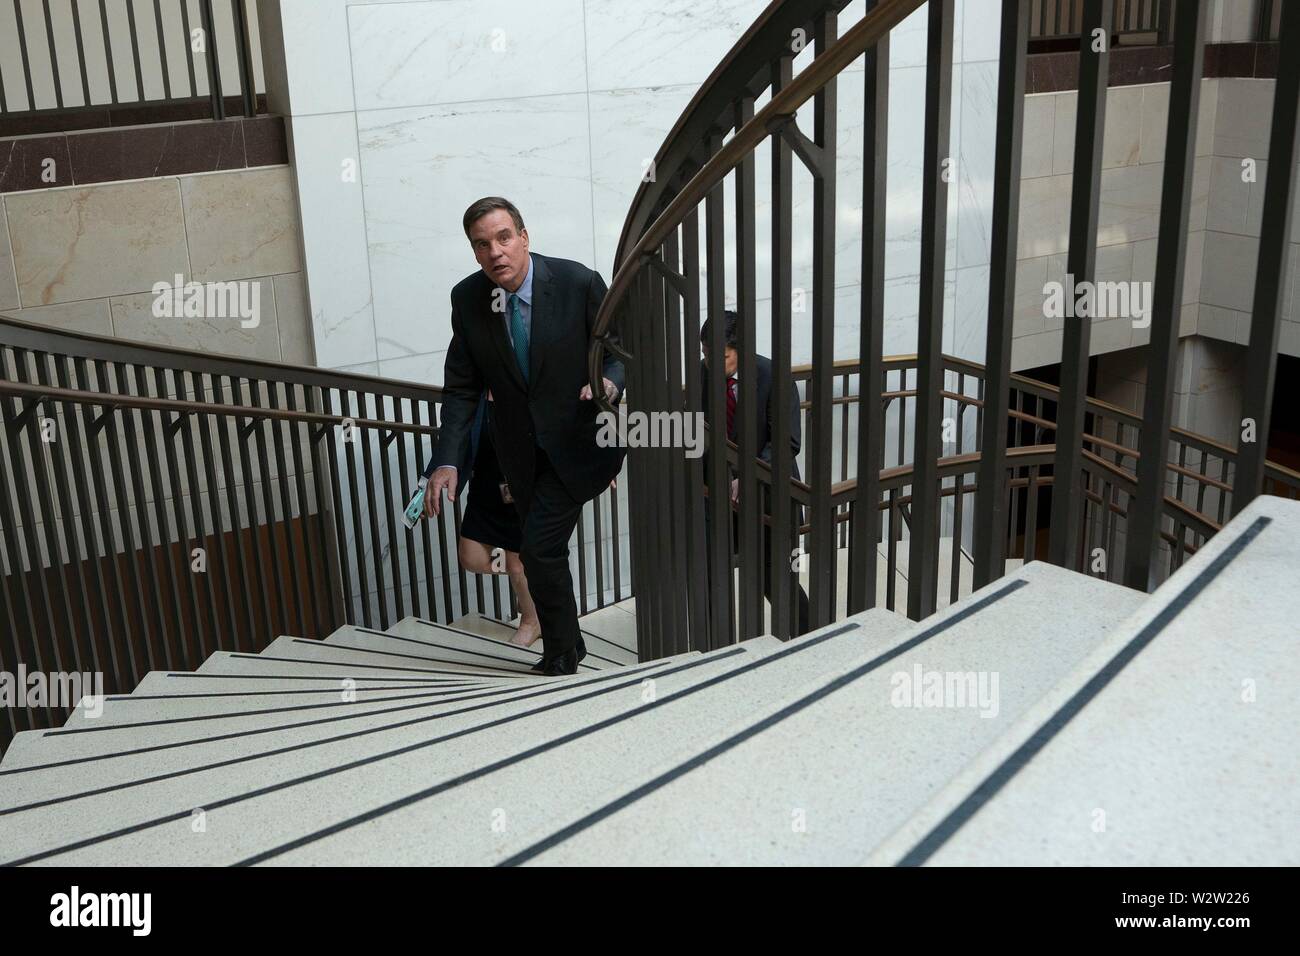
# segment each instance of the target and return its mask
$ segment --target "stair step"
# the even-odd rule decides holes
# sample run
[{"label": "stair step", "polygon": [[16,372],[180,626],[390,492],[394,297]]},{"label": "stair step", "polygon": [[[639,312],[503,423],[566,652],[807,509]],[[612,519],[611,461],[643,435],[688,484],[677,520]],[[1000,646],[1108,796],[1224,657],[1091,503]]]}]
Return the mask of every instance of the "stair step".
[{"label": "stair step", "polygon": [[579,621],[580,627],[584,632],[599,637],[602,641],[620,648],[635,657],[638,652],[636,633],[635,605],[632,598],[624,601],[589,612],[581,617]]},{"label": "stair step", "polygon": [[[1300,724],[1300,639],[1296,568],[1300,566],[1300,503],[1263,496],[1255,500],[1156,591],[1145,604],[881,847],[870,862],[957,865],[1296,865],[1300,860],[1300,832],[1294,822],[1300,799],[1300,755],[1295,730]],[[1258,683],[1257,697],[1247,701],[1248,681]]]},{"label": "stair step", "polygon": [[[89,765],[53,768],[10,776],[4,796],[22,806],[49,795],[51,781],[61,788],[55,796],[81,795],[27,810],[0,815],[0,842],[7,862],[18,862],[28,854],[66,846],[70,852],[56,854],[61,862],[110,858],[126,866],[149,860],[236,862],[298,832],[310,832],[340,810],[411,789],[441,775],[447,766],[472,766],[495,755],[515,753],[521,740],[552,740],[557,733],[583,728],[599,716],[625,713],[641,704],[643,680],[652,675],[662,693],[722,674],[759,652],[737,648],[707,656],[562,680],[531,688],[532,694],[455,710],[444,704],[420,723],[394,728],[392,718],[361,718],[349,739],[304,747],[328,734],[299,728],[287,740],[295,748],[268,758],[194,769],[195,747],[183,748],[190,760],[177,764],[174,750],[108,760]],[[209,762],[254,751],[280,735],[264,734],[202,747]],[[161,780],[94,794],[85,791],[114,781],[131,782],[160,767],[174,772]],[[178,833],[189,834],[190,811],[201,806],[210,814],[204,839],[178,839]],[[108,835],[135,826],[127,838]],[[94,841],[73,850],[72,845],[86,838]],[[368,727],[379,732],[357,734]]]},{"label": "stair step", "polygon": [[61,729],[69,730],[108,725],[128,725],[160,719],[175,719],[237,713],[250,710],[292,707],[302,708],[344,702],[345,690],[359,702],[394,698],[416,693],[447,696],[494,686],[501,686],[501,682],[434,682],[422,681],[396,682],[374,678],[345,685],[342,680],[304,682],[293,688],[284,686],[285,682],[269,682],[278,686],[249,688],[249,682],[241,678],[241,690],[225,691],[193,689],[187,694],[150,694],[145,691],[106,700],[103,714],[97,718],[84,717],[66,722]]},{"label": "stair step", "polygon": [[[634,652],[608,640],[589,628],[586,615],[579,622],[588,650],[589,660],[602,659],[611,664],[623,665],[636,663],[638,659]],[[475,612],[471,612],[451,622],[453,627],[508,643],[515,633],[515,624]],[[532,646],[532,650],[539,651],[544,647],[544,641],[540,640]]]},{"label": "stair step", "polygon": [[[528,756],[486,773],[482,760],[464,767],[448,766],[440,779],[455,778],[459,772],[476,771],[476,777],[437,793],[438,781],[429,781],[421,791],[398,797],[380,811],[371,810],[362,841],[354,828],[323,835],[273,861],[290,866],[353,858],[363,862],[386,861],[409,864],[480,865],[500,862],[524,847],[521,837],[552,824],[557,814],[569,814],[590,808],[606,787],[635,776],[667,760],[689,754],[711,735],[709,729],[781,697],[790,685],[835,673],[870,647],[883,648],[911,624],[903,617],[884,611],[872,611],[784,644],[770,637],[758,639],[763,655],[718,677],[712,685],[696,685],[671,692],[659,687],[654,706],[621,716],[608,727],[593,721],[566,744],[534,753],[527,739],[513,742],[515,756]],[[436,847],[410,842],[410,832],[437,832],[444,837]],[[502,811],[504,827],[492,828],[484,808]],[[536,799],[538,779],[548,780],[545,802]],[[576,764],[585,768],[581,775],[570,772]]]},{"label": "stair step", "polygon": [[316,640],[280,637],[258,655],[234,656],[219,659],[209,658],[199,669],[199,673],[228,673],[233,665],[259,660],[270,663],[302,663],[314,668],[316,673],[389,673],[442,678],[449,680],[464,679],[467,674],[483,678],[521,679],[526,670],[516,671],[459,661],[445,660],[419,660],[332,646]]},{"label": "stair step", "polygon": [[[468,714],[481,714],[483,720],[492,719],[495,707],[516,700],[554,700],[576,692],[594,679],[600,687],[623,673],[636,680],[637,672],[619,671],[609,675],[584,675],[561,679],[511,680],[454,689],[454,695],[446,695],[447,687],[413,688],[412,693],[428,693],[428,707],[417,700],[386,704],[358,699],[356,712],[330,709],[302,714],[267,715],[254,704],[232,714],[229,722],[205,721],[173,723],[150,727],[104,724],[78,732],[30,731],[34,744],[16,751],[19,762],[4,761],[0,769],[0,783],[16,767],[38,773],[56,773],[41,769],[50,763],[77,758],[97,758],[70,768],[74,785],[78,774],[89,774],[69,793],[84,790],[86,781],[110,766],[116,783],[128,782],[117,770],[138,765],[140,775],[156,774],[164,767],[180,772],[193,762],[233,758],[295,744],[302,739],[323,739],[351,731],[357,726],[371,727],[428,717],[448,709],[463,709]],[[375,710],[394,710],[394,717],[373,716]],[[642,664],[641,669],[659,669],[663,662]],[[6,805],[6,788],[0,785],[0,806]],[[146,755],[125,752],[159,747]],[[699,654],[686,654],[677,659],[689,659]]]},{"label": "stair step", "polygon": [[[386,649],[393,648],[401,652],[463,660],[468,662],[526,671],[541,659],[540,642],[532,648],[517,647],[482,635],[461,631],[444,625],[415,618],[406,618],[381,635],[370,632],[353,639],[342,639],[351,646],[358,646],[358,642],[368,640],[373,647]],[[600,670],[614,665],[599,660],[590,653],[578,666],[580,672]]]},{"label": "stair step", "polygon": [[[610,790],[594,812],[531,834],[530,849],[513,862],[572,863],[601,859],[626,864],[669,862],[676,864],[856,863],[1077,663],[1141,602],[1141,594],[1048,565],[1033,563],[900,634],[886,652],[863,654],[829,681],[821,679],[791,693],[747,719],[717,729],[690,759],[664,763]],[[923,673],[998,673],[997,716],[982,717],[978,707],[902,707],[901,689],[920,667]]]}]

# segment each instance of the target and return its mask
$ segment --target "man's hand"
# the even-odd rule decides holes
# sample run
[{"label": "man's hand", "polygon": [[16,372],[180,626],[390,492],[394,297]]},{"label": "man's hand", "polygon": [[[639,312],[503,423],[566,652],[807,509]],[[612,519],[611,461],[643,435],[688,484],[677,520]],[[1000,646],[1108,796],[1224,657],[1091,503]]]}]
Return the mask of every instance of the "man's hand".
[{"label": "man's hand", "polygon": [[[607,378],[602,379],[606,400],[612,402],[619,392],[615,384]],[[580,400],[591,400],[593,396],[590,384],[585,384],[581,390],[579,396]]]},{"label": "man's hand", "polygon": [[424,504],[426,516],[438,516],[441,512],[441,500],[444,488],[449,501],[455,503],[458,481],[458,470],[453,466],[444,465],[436,469],[426,488]]},{"label": "man's hand", "polygon": [[730,500],[734,503],[738,502],[739,478],[732,478],[730,481]]}]

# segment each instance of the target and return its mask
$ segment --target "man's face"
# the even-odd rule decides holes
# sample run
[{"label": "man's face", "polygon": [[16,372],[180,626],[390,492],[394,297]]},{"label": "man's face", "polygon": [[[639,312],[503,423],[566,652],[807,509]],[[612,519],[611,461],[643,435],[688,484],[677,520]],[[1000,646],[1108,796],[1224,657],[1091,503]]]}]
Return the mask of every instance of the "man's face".
[{"label": "man's face", "polygon": [[529,259],[529,243],[526,229],[517,231],[511,216],[506,210],[496,209],[481,217],[471,225],[469,238],[477,261],[486,275],[496,283],[512,292],[517,290],[527,275]]},{"label": "man's face", "polygon": [[[738,351],[733,347],[729,346],[725,346],[724,357],[724,371],[726,376],[731,376],[735,374],[738,367]],[[709,347],[707,343],[702,343],[701,348],[704,364],[709,365]]]}]

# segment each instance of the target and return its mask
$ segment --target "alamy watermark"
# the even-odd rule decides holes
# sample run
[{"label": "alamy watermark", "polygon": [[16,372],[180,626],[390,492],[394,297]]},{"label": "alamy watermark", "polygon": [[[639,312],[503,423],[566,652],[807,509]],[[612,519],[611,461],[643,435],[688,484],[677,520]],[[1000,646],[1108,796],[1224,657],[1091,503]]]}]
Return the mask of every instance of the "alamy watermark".
[{"label": "alamy watermark", "polygon": [[247,280],[220,282],[185,282],[182,274],[176,274],[172,283],[161,281],[154,284],[151,289],[153,295],[152,314],[158,318],[238,319],[242,328],[257,328],[260,324],[260,282]]},{"label": "alamy watermark", "polygon": [[103,714],[103,674],[98,672],[30,672],[20,663],[16,674],[0,670],[0,707],[69,708],[84,705],[87,717],[96,718]]},{"label": "alamy watermark", "polygon": [[700,412],[691,413],[680,411],[628,411],[627,406],[620,403],[617,414],[603,410],[596,416],[599,427],[596,440],[599,447],[658,448],[685,448],[687,458],[699,458],[704,452],[704,415]]},{"label": "alamy watermark", "polygon": [[1044,315],[1049,318],[1130,318],[1134,328],[1147,328],[1151,322],[1152,283],[1148,281],[1074,281],[1074,275],[1067,273],[1064,282],[1050,281],[1044,284]]},{"label": "alamy watermark", "polygon": [[898,671],[891,676],[890,704],[897,708],[969,708],[978,709],[981,718],[995,718],[999,712],[999,673],[995,671],[955,671],[925,670],[918,661],[910,671]]}]

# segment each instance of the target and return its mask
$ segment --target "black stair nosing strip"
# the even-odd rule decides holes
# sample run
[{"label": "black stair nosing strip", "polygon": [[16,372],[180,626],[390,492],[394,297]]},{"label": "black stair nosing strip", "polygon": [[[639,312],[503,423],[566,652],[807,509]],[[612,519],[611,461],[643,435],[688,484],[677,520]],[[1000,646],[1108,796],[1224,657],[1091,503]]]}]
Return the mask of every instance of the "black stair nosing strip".
[{"label": "black stair nosing strip", "polygon": [[[375,648],[359,648],[346,644],[327,644],[323,641],[314,640],[309,637],[293,637],[292,644],[304,644],[361,654],[379,654],[383,657],[398,657],[412,661],[428,661],[434,663],[457,663],[471,667],[485,667],[515,674],[521,672],[488,663],[479,663],[475,661],[458,661],[437,657],[425,657],[420,654],[405,654],[391,650],[379,650]],[[459,654],[471,654],[475,657],[485,657],[493,661],[502,661],[528,669],[528,661],[517,661],[511,658],[479,653],[475,650],[462,650],[458,648],[442,648],[442,650],[452,650]],[[438,644],[427,644],[432,648]]]},{"label": "black stair nosing strip", "polygon": [[[580,633],[589,639],[599,641],[617,648],[621,651],[636,657],[636,653],[615,642],[579,627]],[[627,666],[626,662],[614,660],[594,653],[588,647],[588,656],[615,666]],[[509,623],[477,611],[481,619],[508,629],[512,627]],[[477,635],[495,643],[507,643],[488,637]],[[423,623],[430,623],[418,618]]]},{"label": "black stair nosing strip", "polygon": [[[296,744],[259,754],[243,755],[203,766],[193,767],[78,793],[47,799],[16,807],[0,808],[0,817],[16,813],[167,780],[363,736],[493,706],[500,701],[443,715],[433,715],[382,727],[348,733],[319,741]],[[465,729],[443,737],[410,745],[290,780],[266,786],[247,793],[204,803],[204,809],[218,809],[272,792],[387,759],[552,709],[565,703],[561,702],[488,724]],[[649,661],[633,677],[625,670],[585,681],[583,687],[618,678],[624,683],[605,689],[601,693],[634,686],[648,674],[655,678],[681,672],[746,653],[741,648],[695,657],[671,666]],[[42,851],[17,860],[0,863],[4,867],[22,865],[163,825],[191,815],[192,809],[77,841],[73,844]],[[102,754],[38,767],[16,768],[9,771],[0,770],[0,774],[14,774],[100,759]],[[571,684],[554,683],[545,689],[511,699],[515,701],[573,688]],[[152,750],[167,749],[170,745],[145,749]],[[594,695],[584,695],[581,700],[591,699]]]},{"label": "black stair nosing strip", "polygon": [[[345,679],[337,675],[263,674],[229,674],[186,672],[169,672],[164,675],[168,678],[187,678],[233,680],[287,680],[337,681]],[[459,682],[473,683],[462,678],[478,676],[461,672],[448,672],[439,672],[457,674],[455,678],[435,678],[388,676],[375,676],[357,675],[349,678],[358,681],[372,681],[381,680],[438,683],[449,687]],[[268,660],[260,655],[240,654],[241,658],[247,659]],[[313,660],[308,663],[318,663]]]},{"label": "black stair nosing strip", "polygon": [[[511,663],[525,664],[529,662],[519,659],[505,657],[443,645],[431,642],[364,628],[354,628],[354,630],[372,634],[390,640],[401,641],[425,647],[430,647],[454,651],[458,653],[489,657],[490,659],[507,661]],[[415,618],[418,623],[425,624],[452,631],[463,636],[485,641],[498,646],[502,646],[503,642],[466,632],[453,628],[448,628],[444,625],[434,623]],[[540,659],[540,652],[534,651],[529,648],[515,646],[517,650],[524,653],[535,655]],[[353,649],[351,645],[339,644],[335,643],[328,646]],[[597,669],[587,665],[578,665],[591,670]],[[355,648],[362,650],[372,650],[367,648]],[[371,651],[378,653],[387,653],[379,651]],[[407,655],[394,655],[398,656],[409,656]]]},{"label": "black stair nosing strip", "polygon": [[1254,541],[1273,520],[1267,516],[1260,516],[1203,569],[1094,675],[1045,721],[1039,729],[998,765],[966,798],[947,814],[897,862],[896,866],[920,866],[930,859],[984,806],[994,797],[1106,687]]},{"label": "black stair nosing strip", "polygon": [[[191,746],[334,722],[348,718],[337,717],[260,730],[245,731],[137,748],[126,751],[92,754],[44,764],[10,768],[0,767],[0,777],[52,769]],[[294,745],[267,752],[163,774],[157,777],[106,788],[110,790],[140,783],[148,783],[254,759],[258,759],[412,725],[430,720],[472,712],[489,705],[480,706],[345,734],[317,741]],[[647,662],[622,671],[602,672],[583,681],[579,687],[584,688],[632,675],[629,685],[649,674],[656,677],[685,670],[697,663],[728,658],[744,651],[738,649],[694,658],[671,666],[661,661]],[[573,689],[575,685],[566,681],[549,681],[541,683],[510,687],[496,687],[459,700],[472,700],[509,694],[518,694],[498,703],[510,703]],[[405,705],[390,711],[410,710],[422,705]],[[0,815],[17,811],[0,809]]]},{"label": "black stair nosing strip", "polygon": [[[141,728],[248,717],[265,716],[274,714],[339,707],[357,707],[358,701],[333,701],[323,703],[303,704],[250,710],[194,715],[183,717],[163,718],[128,723],[86,727],[61,728],[43,731],[42,738],[63,737],[92,733],[127,730],[133,730]],[[380,698],[375,703],[447,696],[471,692],[475,688],[453,689],[438,688],[422,693]]]},{"label": "black stair nosing strip", "polygon": [[[372,665],[317,659],[302,659],[250,654],[232,654],[230,659],[250,660],[263,662],[302,663],[328,666],[435,674],[444,674],[461,677],[473,676],[491,678],[512,677],[512,678],[539,676],[531,671],[519,671],[493,670],[489,673],[451,671],[434,668],[422,668],[403,666]],[[464,666],[488,669],[485,665],[477,665],[466,662]],[[212,676],[241,677],[245,675],[214,675]]]},{"label": "black stair nosing strip", "polygon": [[[165,694],[124,695],[105,698],[106,702],[123,703],[133,702],[178,701],[235,697],[280,696],[311,694],[337,694],[341,688],[337,687],[287,690],[232,691],[169,695]],[[443,682],[434,683],[410,683],[404,686],[356,687],[357,693],[365,693],[422,688],[454,690],[460,688],[470,689],[480,686],[479,682],[467,682],[463,684],[450,684]]]},{"label": "black stair nosing strip", "polygon": [[[537,655],[540,660],[541,653],[528,648],[512,645],[495,639],[420,618],[412,618],[419,624],[445,630],[449,630],[466,637],[498,646],[511,646],[522,652]],[[461,653],[481,655],[494,659],[508,660],[513,663],[526,663],[512,658],[501,658],[495,655],[474,651],[470,651],[438,644],[381,632],[376,632],[387,638],[403,640],[422,645],[457,651]],[[587,656],[613,664],[618,662],[609,661],[588,651]],[[577,666],[593,670],[599,669],[582,663]]]},{"label": "black stair nosing strip", "polygon": [[[643,706],[605,719],[594,724],[463,774],[291,841],[238,862],[236,866],[253,865],[382,816],[545,753],[633,718],[645,714],[781,660],[834,638],[860,629],[860,622],[847,622],[818,634],[808,635],[805,640],[789,643],[779,649],[691,686],[648,702]],[[418,745],[426,746],[463,736],[464,731]],[[531,713],[537,714],[575,701],[547,705]],[[501,719],[478,729],[509,723],[517,717]]]},{"label": "black stair nosing strip", "polygon": [[844,674],[756,723],[740,731],[613,801],[597,809],[498,863],[502,867],[520,865],[550,850],[596,824],[733,749],[763,732],[815,704],[896,658],[1030,583],[1023,579],[1015,579],[999,589],[972,603],[958,612],[924,629],[905,641]]}]

